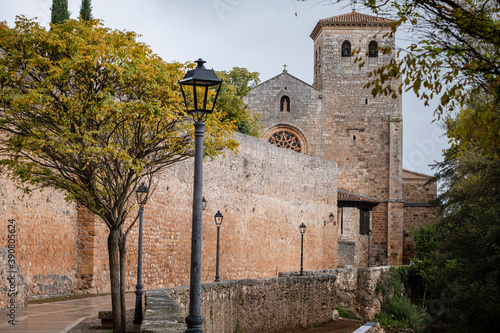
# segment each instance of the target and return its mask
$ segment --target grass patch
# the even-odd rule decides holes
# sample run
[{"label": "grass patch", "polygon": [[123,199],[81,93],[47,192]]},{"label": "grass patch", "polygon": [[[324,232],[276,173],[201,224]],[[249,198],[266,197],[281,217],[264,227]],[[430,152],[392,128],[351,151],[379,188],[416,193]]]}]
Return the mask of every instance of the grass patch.
[{"label": "grass patch", "polygon": [[352,309],[346,307],[338,306],[334,308],[336,309],[339,314],[339,317],[350,319],[353,319],[358,320],[362,318],[356,314]]}]

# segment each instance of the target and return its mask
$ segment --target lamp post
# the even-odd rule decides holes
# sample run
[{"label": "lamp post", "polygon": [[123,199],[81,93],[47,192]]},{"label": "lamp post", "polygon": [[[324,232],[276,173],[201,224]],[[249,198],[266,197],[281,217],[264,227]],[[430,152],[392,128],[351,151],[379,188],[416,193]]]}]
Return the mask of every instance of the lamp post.
[{"label": "lamp post", "polygon": [[302,223],[299,227],[299,231],[301,235],[301,256],[300,271],[300,275],[303,276],[303,244],[304,234],[306,230],[306,227],[304,223]]},{"label": "lamp post", "polygon": [[[203,170],[203,143],[205,127],[204,119],[208,114],[212,113],[221,87],[222,81],[216,74],[214,70],[207,70],[204,66],[205,61],[200,58],[196,61],[197,65],[195,69],[187,71],[183,79],[179,81],[184,100],[187,113],[193,117],[195,130],[195,150],[194,173],[193,198],[192,227],[191,252],[190,281],[190,292],[189,313],[185,320],[188,328],[185,333],[203,333],[202,327],[203,318],[200,313],[201,283],[201,252],[202,230],[202,192]],[[213,102],[209,101],[209,97],[213,98]]]},{"label": "lamp post", "polygon": [[137,201],[139,205],[139,230],[138,253],[137,283],[135,292],[136,296],[135,310],[133,322],[137,324],[141,323],[143,318],[142,303],[143,288],[142,283],[142,247],[143,225],[143,209],[148,197],[148,188],[142,182],[136,191]]},{"label": "lamp post", "polygon": [[368,237],[369,235],[368,240],[368,267],[370,267],[371,253],[371,247],[370,249],[371,244],[371,240],[372,230],[370,229],[368,229]]},{"label": "lamp post", "polygon": [[216,261],[216,271],[215,282],[219,282],[220,281],[219,272],[219,237],[220,227],[222,223],[223,217],[219,210],[215,215],[214,217],[217,228],[217,242]]}]

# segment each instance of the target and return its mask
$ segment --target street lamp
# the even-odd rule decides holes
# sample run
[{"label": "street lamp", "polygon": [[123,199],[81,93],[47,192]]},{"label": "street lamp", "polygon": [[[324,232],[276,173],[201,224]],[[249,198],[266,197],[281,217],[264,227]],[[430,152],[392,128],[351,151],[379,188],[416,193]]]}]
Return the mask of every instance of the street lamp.
[{"label": "street lamp", "polygon": [[371,247],[371,242],[372,230],[370,229],[368,229],[368,237],[369,235],[368,240],[368,267],[370,267],[371,254],[371,250],[370,245]]},{"label": "street lamp", "polygon": [[136,300],[134,317],[133,322],[137,324],[141,323],[143,318],[142,303],[143,288],[142,283],[142,248],[143,226],[143,209],[148,197],[148,188],[142,182],[136,191],[137,201],[139,205],[139,232],[138,255],[137,282],[135,294],[136,294]]},{"label": "street lamp", "polygon": [[304,275],[303,272],[303,244],[304,234],[306,230],[306,227],[304,223],[302,223],[299,227],[299,231],[301,235],[301,259],[300,270],[300,274],[301,276]]},{"label": "street lamp", "polygon": [[197,65],[195,69],[187,71],[183,79],[179,81],[187,113],[193,117],[195,130],[195,150],[194,173],[193,200],[192,225],[191,254],[190,279],[190,292],[189,313],[185,320],[188,328],[185,332],[190,333],[194,332],[203,333],[202,327],[203,319],[200,313],[201,283],[201,252],[202,230],[202,193],[203,171],[203,144],[205,125],[204,120],[207,115],[213,112],[214,107],[221,88],[222,80],[218,78],[214,70],[207,70],[204,66],[205,61],[200,58],[196,61]]},{"label": "street lamp", "polygon": [[222,225],[223,216],[220,212],[219,210],[215,215],[214,217],[215,219],[215,223],[217,227],[217,243],[216,262],[216,271],[215,282],[219,282],[220,281],[219,272],[219,234],[221,223]]}]

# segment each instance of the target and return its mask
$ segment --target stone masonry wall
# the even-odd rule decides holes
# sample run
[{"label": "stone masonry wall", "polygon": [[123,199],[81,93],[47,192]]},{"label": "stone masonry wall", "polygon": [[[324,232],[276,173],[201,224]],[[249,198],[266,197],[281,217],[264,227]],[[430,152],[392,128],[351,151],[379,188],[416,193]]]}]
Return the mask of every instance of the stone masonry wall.
[{"label": "stone masonry wall", "polygon": [[405,178],[403,182],[404,207],[403,248],[403,264],[409,264],[411,258],[415,257],[416,253],[414,249],[414,239],[411,232],[412,228],[418,228],[420,225],[430,223],[436,223],[439,218],[439,209],[430,206],[429,201],[435,198],[437,191],[437,184],[434,183],[427,185],[426,184],[430,177],[414,177],[412,178]]},{"label": "stone masonry wall", "polygon": [[[356,207],[341,207],[339,214],[343,213],[343,231],[339,226],[339,251],[338,255],[339,259],[339,267],[345,267],[349,266],[360,267],[368,267],[368,243],[369,237],[366,235],[360,235],[360,210]],[[370,213],[370,217],[373,225],[373,213]],[[371,265],[375,262],[372,258]],[[372,251],[371,256],[375,255]]]},{"label": "stone masonry wall", "polygon": [[[337,226],[329,222],[329,214],[336,211],[336,167],[334,163],[276,147],[261,140],[238,134],[239,154],[226,153],[226,157],[219,157],[204,164],[204,195],[209,204],[203,213],[202,248],[202,281],[207,282],[215,279],[216,237],[215,213],[220,210],[224,217],[220,230],[220,280],[275,277],[279,271],[300,269],[300,237],[298,226],[302,223],[306,223],[307,231],[304,237],[304,269],[321,269],[337,267]],[[193,160],[188,160],[169,169],[159,180],[158,186],[144,210],[143,284],[148,288],[170,287],[189,284],[193,164]],[[135,285],[137,238],[137,226],[129,236],[128,287],[130,291]]]},{"label": "stone masonry wall", "polygon": [[[400,97],[382,96],[374,98],[364,86],[369,80],[368,73],[379,66],[387,63],[395,56],[381,53],[375,58],[369,58],[365,56],[370,41],[376,40],[380,47],[394,47],[394,37],[384,36],[391,28],[376,26],[359,26],[351,23],[344,26],[323,26],[314,39],[314,85],[311,86],[287,73],[286,71],[252,89],[247,99],[251,109],[262,115],[262,122],[266,128],[263,139],[267,139],[267,133],[272,133],[282,126],[290,126],[303,135],[307,145],[306,154],[318,156],[337,163],[338,167],[338,189],[381,200],[380,205],[373,210],[371,225],[374,235],[372,242],[376,262],[380,264],[400,264],[403,246],[401,237],[403,229],[402,194],[402,106]],[[341,45],[346,40],[350,41],[353,50],[360,49],[359,55],[348,57],[341,57]],[[280,98],[285,95],[289,97],[291,106],[290,112],[280,112]],[[358,56],[366,57],[366,65],[361,70],[354,60]],[[357,239],[345,239],[350,242]]]},{"label": "stone masonry wall", "polygon": [[[248,280],[233,280],[216,283],[203,284],[201,292],[201,314],[204,318],[203,331],[214,333],[233,333],[237,325],[247,333],[265,333],[296,326],[305,326],[327,321],[331,319],[333,309],[337,306],[343,306],[350,307],[365,318],[373,318],[374,314],[380,309],[380,304],[375,295],[376,282],[384,268],[341,269],[305,272],[305,276],[283,273],[277,278],[271,278]],[[154,297],[158,301],[161,297],[174,299],[180,306],[183,318],[188,315],[189,287],[177,287],[169,289],[155,290],[146,293],[146,321],[150,312],[148,305],[150,297]],[[145,327],[152,327],[151,323],[147,321]]]},{"label": "stone masonry wall", "polygon": [[42,296],[53,296],[72,293],[77,289],[75,284],[77,241],[77,214],[75,205],[65,201],[62,194],[52,190],[34,191],[29,195],[24,194],[3,172],[0,176],[0,247],[7,247],[8,241],[8,220],[13,219],[16,226],[16,261],[28,286],[30,298],[36,298]]},{"label": "stone masonry wall", "polygon": [[[236,135],[240,145],[238,155],[226,151],[226,157],[221,156],[204,162],[204,184],[203,193],[209,204],[203,213],[202,254],[202,282],[212,281],[215,277],[216,229],[213,216],[219,209],[224,217],[220,233],[220,280],[272,277],[279,271],[300,270],[300,235],[297,227],[303,222],[308,226],[304,239],[304,269],[323,269],[337,267],[337,226],[329,222],[329,214],[337,211],[336,167],[335,163],[286,150],[248,136]],[[24,196],[3,174],[0,179],[0,229],[0,246],[7,247],[7,220],[13,218],[18,225],[18,263],[25,277],[31,298],[81,292],[109,292],[109,273],[107,247],[108,230],[104,223],[86,210],[65,202],[62,195],[53,191],[34,192],[29,196]],[[143,268],[143,286],[147,289],[185,285],[189,283],[192,203],[193,160],[189,159],[170,168],[157,179],[157,186],[144,209]],[[127,290],[134,290],[136,283],[138,222],[128,236],[127,273]]]},{"label": "stone masonry wall", "polygon": [[[254,112],[261,115],[261,121],[265,128],[263,132],[265,138],[267,132],[277,126],[284,125],[290,125],[298,130],[304,137],[306,146],[304,152],[312,156],[323,156],[323,152],[321,146],[323,142],[322,129],[324,119],[321,108],[322,104],[322,93],[313,87],[302,81],[285,72],[259,85],[251,90],[245,100],[251,107]],[[280,111],[280,101],[282,96],[288,96],[290,99],[290,112],[285,112]]]}]

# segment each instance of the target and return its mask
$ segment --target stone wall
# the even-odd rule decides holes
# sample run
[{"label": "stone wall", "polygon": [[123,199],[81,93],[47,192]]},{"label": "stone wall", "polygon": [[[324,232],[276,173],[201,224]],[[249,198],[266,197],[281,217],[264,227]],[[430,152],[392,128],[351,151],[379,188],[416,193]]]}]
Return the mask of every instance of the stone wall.
[{"label": "stone wall", "polygon": [[[305,276],[296,276],[296,273],[281,273],[279,278],[235,280],[213,283],[203,284],[201,292],[201,314],[204,318],[203,331],[215,333],[233,333],[237,325],[247,333],[263,333],[272,332],[289,327],[311,325],[320,322],[325,322],[331,319],[333,310],[336,306],[350,307],[365,318],[372,318],[380,308],[380,304],[375,295],[376,282],[384,268],[341,269],[305,272]],[[183,319],[188,313],[189,287],[176,287],[176,288],[157,290],[146,292],[146,315],[144,324],[145,332],[154,331],[150,318],[167,318],[167,311],[162,315],[158,313],[157,308],[151,301],[159,302],[163,299],[173,299],[180,307]]]},{"label": "stone wall", "polygon": [[[323,269],[337,267],[337,225],[329,222],[329,214],[337,211],[336,165],[332,162],[282,149],[252,137],[236,135],[240,145],[238,154],[229,153],[205,162],[203,194],[209,203],[203,214],[202,253],[202,282],[212,281],[215,277],[216,229],[213,216],[219,209],[224,216],[220,232],[220,280],[273,277],[280,271],[300,270],[300,235],[297,227],[303,222],[308,226],[304,240],[304,269]],[[109,292],[109,273],[107,247],[108,228],[85,209],[65,202],[62,195],[53,191],[34,192],[28,197],[14,187],[14,183],[3,175],[0,179],[0,229],[0,246],[7,247],[7,219],[14,218],[17,222],[19,256],[17,261],[28,283],[30,298],[81,292]],[[144,209],[143,270],[143,284],[146,289],[170,287],[189,284],[192,203],[193,159],[173,166],[157,179],[157,185]],[[127,290],[134,290],[136,283],[138,222],[128,236],[127,275]]]},{"label": "stone wall", "polygon": [[432,223],[436,223],[439,218],[439,209],[431,206],[429,202],[434,199],[437,193],[437,183],[427,184],[431,176],[423,175],[405,170],[405,177],[403,181],[404,211],[403,244],[403,264],[409,264],[411,258],[415,257],[416,253],[414,247],[414,239],[411,230],[418,227],[423,224]]},{"label": "stone wall", "polygon": [[28,289],[23,274],[16,262],[15,257],[17,248],[15,246],[8,248],[0,247],[0,309],[8,308],[10,309],[14,309],[14,316],[10,317],[10,313],[7,314],[11,319],[15,319],[15,308],[24,307],[27,305],[28,297]]},{"label": "stone wall", "polygon": [[[380,256],[378,252],[373,250],[373,244],[368,248],[369,236],[360,234],[360,210],[356,207],[341,207],[339,210],[339,215],[343,214],[339,217],[341,225],[339,228],[339,250],[338,254],[339,260],[339,267],[345,267],[349,266],[360,267],[368,267],[368,254],[370,250],[371,261],[370,265],[373,266],[377,262],[380,266]],[[374,219],[374,214],[370,211],[370,219],[372,222],[372,227],[377,224],[383,224]],[[383,230],[378,233],[383,234],[384,230]]]},{"label": "stone wall", "polygon": [[56,296],[75,292],[75,281],[77,244],[77,215],[76,206],[65,201],[62,194],[52,190],[34,191],[29,195],[17,188],[15,183],[8,178],[3,172],[0,176],[0,247],[8,247],[8,230],[9,220],[13,219],[16,226],[16,260],[28,286],[30,297],[35,298],[44,295]]}]

